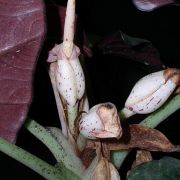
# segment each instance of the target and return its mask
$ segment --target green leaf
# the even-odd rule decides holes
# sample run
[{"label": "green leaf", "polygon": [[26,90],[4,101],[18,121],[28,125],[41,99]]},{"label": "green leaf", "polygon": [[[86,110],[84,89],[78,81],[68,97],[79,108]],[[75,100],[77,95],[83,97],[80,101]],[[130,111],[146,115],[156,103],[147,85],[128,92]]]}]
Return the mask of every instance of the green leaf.
[{"label": "green leaf", "polygon": [[154,160],[150,162],[142,164],[133,169],[130,173],[127,179],[130,180],[140,180],[138,179],[145,180],[176,180],[180,179],[180,160],[170,157],[163,157],[162,159],[158,160]]}]

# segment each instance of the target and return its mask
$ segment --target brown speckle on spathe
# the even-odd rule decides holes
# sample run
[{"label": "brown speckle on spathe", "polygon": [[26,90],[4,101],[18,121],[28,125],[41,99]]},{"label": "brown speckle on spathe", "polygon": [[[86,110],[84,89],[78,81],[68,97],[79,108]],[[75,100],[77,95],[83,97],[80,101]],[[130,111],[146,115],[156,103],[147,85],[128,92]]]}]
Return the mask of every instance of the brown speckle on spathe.
[{"label": "brown speckle on spathe", "polygon": [[133,111],[133,108],[132,107],[128,107],[129,110],[132,111]]},{"label": "brown speckle on spathe", "polygon": [[157,103],[157,105],[161,102],[161,98]]}]

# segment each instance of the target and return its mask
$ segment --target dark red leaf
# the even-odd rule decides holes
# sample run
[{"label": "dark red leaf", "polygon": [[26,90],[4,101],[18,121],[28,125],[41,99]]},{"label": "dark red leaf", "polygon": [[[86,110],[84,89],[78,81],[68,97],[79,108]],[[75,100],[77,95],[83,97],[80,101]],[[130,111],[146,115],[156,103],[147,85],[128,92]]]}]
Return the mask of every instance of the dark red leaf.
[{"label": "dark red leaf", "polygon": [[16,141],[17,134],[23,123],[26,117],[29,106],[31,102],[32,92],[32,86],[33,74],[37,58],[45,31],[43,4],[43,0],[30,1],[32,0],[19,0],[15,1],[11,0],[1,0],[0,5],[0,71],[0,135],[6,139],[12,142]]},{"label": "dark red leaf", "polygon": [[142,63],[142,64],[160,67],[164,66],[163,65],[163,63],[161,62],[159,54],[157,50],[152,45],[150,41],[142,39],[129,36],[125,34],[120,31],[118,31],[105,38],[97,44],[97,46],[100,52],[105,55],[111,55],[116,56],[135,61]]},{"label": "dark red leaf", "polygon": [[173,4],[174,2],[174,0],[133,0],[134,5],[138,8],[137,9],[141,10],[142,11],[151,11],[157,8],[161,7],[165,5]]}]

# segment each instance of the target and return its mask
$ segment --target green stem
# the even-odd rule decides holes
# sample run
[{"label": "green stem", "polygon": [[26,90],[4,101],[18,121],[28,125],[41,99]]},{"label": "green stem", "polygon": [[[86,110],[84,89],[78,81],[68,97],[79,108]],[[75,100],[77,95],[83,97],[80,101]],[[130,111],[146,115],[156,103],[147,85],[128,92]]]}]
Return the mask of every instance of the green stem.
[{"label": "green stem", "polygon": [[73,136],[75,135],[75,121],[77,116],[78,110],[78,103],[73,107],[69,106],[67,107],[68,117],[68,123],[70,131]]},{"label": "green stem", "polygon": [[[140,124],[147,127],[154,128],[160,124],[163,121],[180,108],[180,95],[176,95],[166,103],[160,108],[156,111],[154,112],[142,121]],[[121,151],[113,151],[111,154],[111,159],[115,166],[119,169],[127,156],[131,150],[125,150]]]},{"label": "green stem", "polygon": [[111,151],[111,160],[115,167],[118,169],[120,168],[128,154],[129,154],[131,150],[120,150],[118,151]]},{"label": "green stem", "polygon": [[28,118],[25,123],[24,125],[27,129],[29,131],[37,138],[47,146],[48,148],[52,153],[58,162],[60,162],[61,161],[63,156],[64,156],[63,149],[63,147],[60,147],[60,145],[58,143],[45,128],[33,120],[32,120]]},{"label": "green stem", "polygon": [[150,127],[150,128],[154,128],[160,124],[161,122],[168,118],[168,117],[179,109],[180,109],[180,95],[176,95],[176,96],[172,98],[172,99],[159,109],[153,113],[143,120],[140,124],[143,126]]},{"label": "green stem", "polygon": [[20,162],[33,170],[39,174],[46,179],[51,180],[58,180],[60,179],[65,180],[66,178],[63,173],[51,165],[47,163],[39,158],[35,156],[21,148],[15,145],[0,137],[0,151]]},{"label": "green stem", "polygon": [[68,152],[67,154],[67,150],[61,145],[63,144],[58,143],[58,141],[53,137],[49,131],[39,124],[33,120],[29,119],[27,119],[25,123],[25,126],[27,129],[29,131],[37,138],[43,143],[44,143],[54,156],[58,162],[61,162],[66,168],[71,170],[79,175],[81,175],[83,169],[82,167],[77,165],[75,166],[73,162],[75,162],[70,159]]}]

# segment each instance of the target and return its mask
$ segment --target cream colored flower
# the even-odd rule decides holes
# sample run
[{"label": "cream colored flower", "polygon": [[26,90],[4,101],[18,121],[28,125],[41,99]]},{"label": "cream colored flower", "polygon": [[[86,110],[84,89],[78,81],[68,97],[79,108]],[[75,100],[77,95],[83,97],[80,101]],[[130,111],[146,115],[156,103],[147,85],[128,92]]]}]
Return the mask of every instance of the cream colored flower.
[{"label": "cream colored flower", "polygon": [[59,92],[63,97],[66,101],[68,105],[73,106],[76,104],[76,101],[81,99],[84,94],[85,88],[85,79],[84,75],[83,70],[80,63],[78,58],[79,54],[79,48],[75,47],[74,46],[72,54],[70,58],[71,59],[67,59],[62,49],[62,45],[59,45],[60,47],[59,53],[60,59],[57,60],[57,66],[56,77],[57,87]]},{"label": "cream colored flower", "polygon": [[81,134],[90,139],[103,138],[118,138],[121,136],[122,132],[122,131],[119,118],[116,107],[111,103],[102,103],[104,104],[99,104],[90,109],[90,111],[86,114],[84,114],[79,123],[79,129]]},{"label": "cream colored flower", "polygon": [[126,116],[130,116],[136,113],[141,114],[151,113],[152,112],[156,110],[163,104],[164,104],[169,97],[175,89],[179,84],[180,78],[180,71],[177,69],[172,68],[168,68],[168,69],[153,73],[146,76],[142,78],[136,83],[131,92],[125,103],[125,109],[123,109],[123,111]]}]

